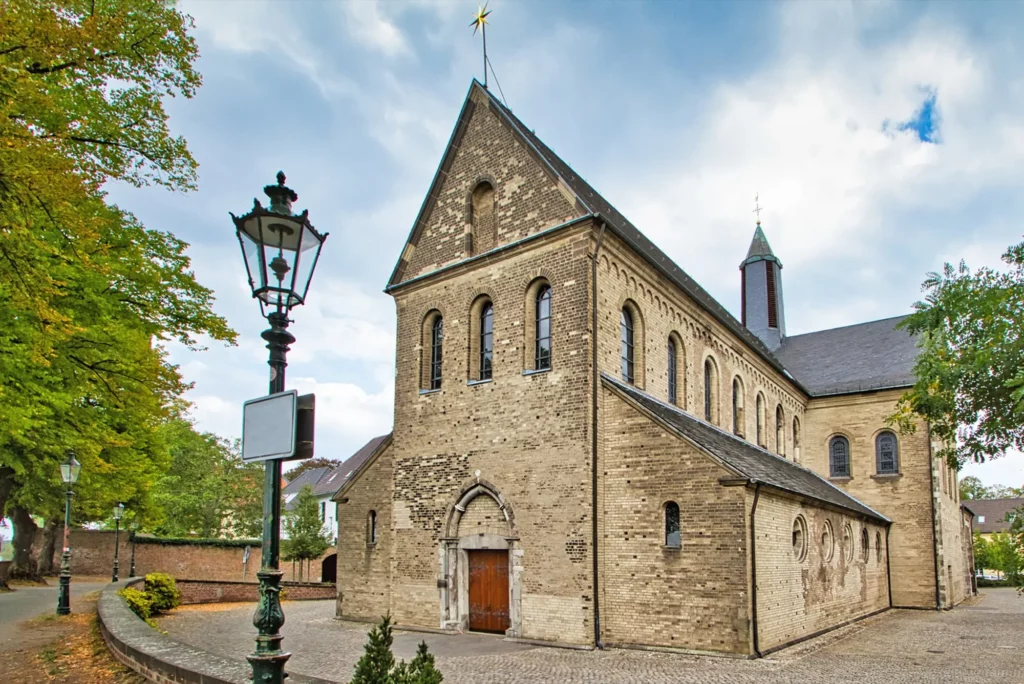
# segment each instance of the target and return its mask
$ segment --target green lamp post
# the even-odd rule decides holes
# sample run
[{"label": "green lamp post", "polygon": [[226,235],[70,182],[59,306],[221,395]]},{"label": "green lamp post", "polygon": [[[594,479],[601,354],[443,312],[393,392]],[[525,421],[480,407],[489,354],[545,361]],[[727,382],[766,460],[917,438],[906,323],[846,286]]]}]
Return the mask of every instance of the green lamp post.
[{"label": "green lamp post", "polygon": [[124,512],[124,507],[122,503],[118,503],[113,509],[113,514],[115,521],[115,535],[114,554],[112,578],[112,582],[117,582],[119,578],[119,559],[118,555],[119,545],[119,524]]},{"label": "green lamp post", "polygon": [[73,452],[69,452],[67,460],[60,465],[61,477],[66,486],[66,498],[62,556],[59,583],[58,603],[56,611],[57,615],[70,615],[70,580],[71,576],[69,536],[71,500],[73,495],[72,486],[77,482],[81,469],[80,463],[76,460]]},{"label": "green lamp post", "polygon": [[[305,302],[310,282],[328,233],[319,234],[309,221],[307,211],[295,215],[291,205],[299,196],[285,185],[286,176],[278,171],[276,185],[264,186],[264,192],[270,199],[270,207],[265,209],[257,199],[248,214],[238,217],[231,213],[253,296],[259,301],[262,313],[271,326],[261,334],[269,351],[269,394],[285,392],[286,355],[296,338],[288,331],[290,309]],[[247,657],[253,670],[253,681],[268,684],[284,684],[284,666],[291,653],[282,651],[280,630],[285,620],[279,597],[282,574],[279,568],[281,501],[281,459],[270,459],[265,464],[262,565],[257,575],[259,582],[259,602],[252,621],[258,630],[255,652]]]}]

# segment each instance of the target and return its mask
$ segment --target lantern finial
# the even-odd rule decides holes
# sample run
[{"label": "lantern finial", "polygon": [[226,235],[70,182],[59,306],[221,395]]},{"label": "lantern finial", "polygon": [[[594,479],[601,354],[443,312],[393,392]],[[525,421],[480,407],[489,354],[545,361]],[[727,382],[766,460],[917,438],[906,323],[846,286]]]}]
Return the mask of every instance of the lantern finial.
[{"label": "lantern finial", "polygon": [[292,203],[297,200],[298,196],[293,190],[284,185],[286,177],[283,171],[279,171],[276,176],[277,181],[277,185],[269,185],[264,187],[264,193],[271,199],[269,210],[275,213],[290,216],[292,215]]}]

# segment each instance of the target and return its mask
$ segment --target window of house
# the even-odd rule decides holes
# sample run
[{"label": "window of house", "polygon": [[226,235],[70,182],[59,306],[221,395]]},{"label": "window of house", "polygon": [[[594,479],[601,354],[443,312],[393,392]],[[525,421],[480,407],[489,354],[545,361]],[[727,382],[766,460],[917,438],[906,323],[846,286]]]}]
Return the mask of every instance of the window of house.
[{"label": "window of house", "polygon": [[984,515],[979,515],[977,519],[978,519],[978,523],[981,524],[985,523],[986,518],[985,517]]},{"label": "window of house", "polygon": [[756,398],[756,441],[758,445],[764,447],[766,446],[765,431],[765,400],[763,395],[759,392]]},{"label": "window of house", "polygon": [[889,431],[885,431],[878,434],[876,438],[876,465],[878,474],[894,474],[898,472],[898,453],[897,440],[895,434]]},{"label": "window of house", "polygon": [[743,429],[744,416],[743,403],[743,386],[740,378],[736,376],[733,381],[732,386],[733,425],[733,432],[738,436],[743,437],[744,430]]},{"label": "window of house", "polygon": [[633,384],[635,379],[634,372],[634,326],[632,314],[624,307],[621,312],[620,324],[621,340],[621,368],[623,380],[628,383]]},{"label": "window of house", "polygon": [[861,542],[861,552],[865,563],[868,559],[869,553],[869,535],[868,530],[866,526],[862,527]]},{"label": "window of house", "polygon": [[493,374],[493,308],[492,304],[488,302],[483,308],[481,312],[480,323],[480,342],[479,379],[484,380],[491,379]]},{"label": "window of house", "polygon": [[677,352],[675,342],[670,338],[668,341],[668,399],[671,404],[677,404],[677,388],[676,384],[677,368]]},{"label": "window of house", "polygon": [[321,502],[320,507],[320,515],[321,521],[326,521],[326,502]]},{"label": "window of house", "polygon": [[543,284],[537,294],[535,308],[535,318],[536,322],[535,331],[536,340],[535,345],[534,370],[546,370],[551,368],[551,288]]},{"label": "window of house", "polygon": [[792,532],[792,545],[795,558],[799,562],[805,559],[807,551],[807,531],[805,519],[798,515],[794,521]]},{"label": "window of house", "polygon": [[781,404],[778,404],[776,411],[776,438],[777,442],[776,449],[778,454],[784,456],[786,452],[785,447],[784,413]]},{"label": "window of house", "polygon": [[717,423],[718,413],[718,377],[717,366],[712,358],[708,357],[705,361],[704,368],[704,414],[705,420],[711,423]]},{"label": "window of house", "polygon": [[821,534],[822,558],[826,563],[832,560],[834,553],[834,539],[832,527],[830,521],[826,520]]},{"label": "window of house", "polygon": [[665,504],[665,546],[675,548],[681,548],[680,510],[678,504],[674,502],[670,501]]},{"label": "window of house", "polygon": [[830,477],[850,477],[850,453],[848,440],[842,436],[833,436],[829,443]]},{"label": "window of house", "polygon": [[794,417],[792,431],[793,433],[794,461],[799,463],[801,454],[800,449],[801,448],[800,441],[800,425],[798,417]]},{"label": "window of house", "polygon": [[368,523],[367,540],[368,544],[375,544],[377,540],[377,518],[375,510],[370,510],[368,517]]},{"label": "window of house", "polygon": [[433,323],[431,328],[430,379],[429,387],[433,390],[440,389],[442,381],[442,356],[443,334],[443,319],[439,315]]}]

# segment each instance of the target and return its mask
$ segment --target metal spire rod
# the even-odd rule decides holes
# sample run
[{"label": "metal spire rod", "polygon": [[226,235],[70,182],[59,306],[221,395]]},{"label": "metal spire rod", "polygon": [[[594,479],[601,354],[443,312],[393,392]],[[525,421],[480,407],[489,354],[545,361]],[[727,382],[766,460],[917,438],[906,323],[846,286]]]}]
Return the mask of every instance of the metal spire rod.
[{"label": "metal spire rod", "polygon": [[487,77],[488,63],[486,48],[486,33],[487,17],[490,13],[487,7],[487,2],[482,6],[478,6],[478,10],[474,17],[474,19],[469,25],[474,28],[474,36],[478,29],[482,31],[483,49],[484,87],[488,88],[488,79]]}]

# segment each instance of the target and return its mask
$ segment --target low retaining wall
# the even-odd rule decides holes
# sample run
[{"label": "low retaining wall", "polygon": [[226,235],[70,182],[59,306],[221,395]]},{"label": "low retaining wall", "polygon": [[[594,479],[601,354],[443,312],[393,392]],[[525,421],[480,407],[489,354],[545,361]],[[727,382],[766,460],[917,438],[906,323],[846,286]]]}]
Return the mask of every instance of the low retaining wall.
[{"label": "low retaining wall", "polygon": [[[230,582],[211,580],[176,579],[176,584],[182,595],[182,605],[209,603],[232,602],[258,602],[258,582]],[[337,598],[336,585],[329,583],[313,583],[283,582],[282,598],[286,600],[329,600]]]},{"label": "low retaining wall", "polygon": [[[108,647],[117,660],[152,682],[162,684],[251,684],[251,667],[243,659],[245,655],[241,653],[238,660],[225,658],[176,641],[149,626],[132,612],[117,591],[127,586],[141,584],[142,579],[132,579],[109,585],[102,592],[97,605],[101,632]],[[290,673],[287,680],[291,684],[337,684],[328,680]]]}]

